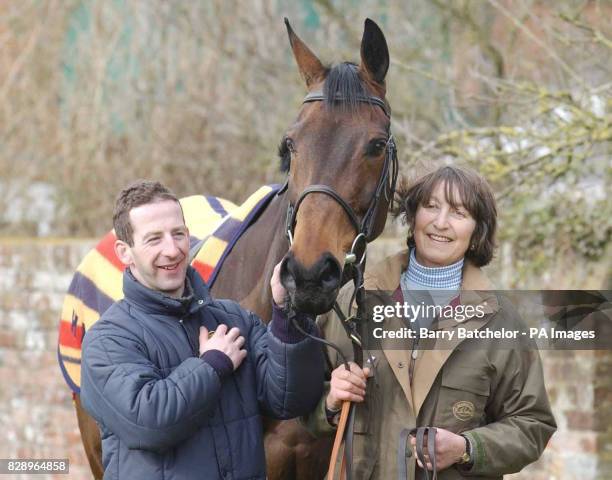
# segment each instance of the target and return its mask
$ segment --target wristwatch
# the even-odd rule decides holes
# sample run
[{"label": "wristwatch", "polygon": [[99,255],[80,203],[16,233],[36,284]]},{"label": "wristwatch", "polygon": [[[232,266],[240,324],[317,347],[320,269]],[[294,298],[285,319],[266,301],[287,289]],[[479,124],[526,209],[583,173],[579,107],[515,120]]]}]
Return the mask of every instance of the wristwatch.
[{"label": "wristwatch", "polygon": [[337,416],[340,412],[340,409],[334,410],[328,409],[326,404],[325,406],[325,412],[326,418],[328,423],[333,426],[337,426]]},{"label": "wristwatch", "polygon": [[465,451],[462,455],[457,463],[461,465],[465,465],[471,463],[472,461],[471,443],[467,437],[463,435],[460,435],[464,438],[466,446]]}]

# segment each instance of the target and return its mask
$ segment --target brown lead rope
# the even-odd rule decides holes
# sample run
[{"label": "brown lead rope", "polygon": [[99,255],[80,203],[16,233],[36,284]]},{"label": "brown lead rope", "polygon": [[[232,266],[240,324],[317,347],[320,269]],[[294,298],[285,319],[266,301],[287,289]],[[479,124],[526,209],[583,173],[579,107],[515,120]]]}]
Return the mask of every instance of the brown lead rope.
[{"label": "brown lead rope", "polygon": [[[335,468],[337,461],[339,452],[343,442],[350,410],[351,402],[345,400],[342,405],[337,431],[333,446],[327,478],[330,480],[334,480],[335,476]],[[340,476],[341,480],[345,472],[345,458],[343,454]]]}]

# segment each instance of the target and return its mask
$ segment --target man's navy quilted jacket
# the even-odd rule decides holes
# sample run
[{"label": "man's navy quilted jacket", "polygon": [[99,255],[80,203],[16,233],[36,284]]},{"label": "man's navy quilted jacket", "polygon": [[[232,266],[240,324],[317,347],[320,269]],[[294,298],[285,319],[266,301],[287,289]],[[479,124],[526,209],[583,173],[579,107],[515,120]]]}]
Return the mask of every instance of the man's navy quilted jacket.
[{"label": "man's navy quilted jacket", "polygon": [[[324,377],[323,351],[317,343],[298,334],[279,310],[275,308],[271,324],[267,328],[257,316],[244,310],[236,302],[212,299],[205,284],[196,271],[190,268],[188,272],[189,297],[174,299],[149,289],[137,282],[128,270],[124,273],[124,299],[114,304],[84,336],[81,388],[82,405],[98,422],[101,430],[105,479],[137,480],[262,479],[266,477],[261,415],[282,419],[300,416],[314,409],[322,394]],[[247,357],[234,373],[215,358],[199,358],[199,327],[205,325],[211,332],[220,324],[239,328],[246,341]],[[315,328],[311,319],[305,319],[305,328],[312,332]]]}]

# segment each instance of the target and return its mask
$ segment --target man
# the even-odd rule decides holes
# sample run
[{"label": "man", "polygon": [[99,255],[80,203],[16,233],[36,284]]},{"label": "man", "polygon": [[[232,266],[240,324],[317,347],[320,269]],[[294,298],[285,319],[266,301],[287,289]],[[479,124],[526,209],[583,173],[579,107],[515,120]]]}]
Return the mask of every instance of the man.
[{"label": "man", "polygon": [[[323,358],[320,346],[295,330],[282,311],[285,291],[279,280],[279,266],[274,270],[271,285],[274,300],[272,321],[268,330],[258,318],[231,301],[212,299],[203,280],[189,264],[189,234],[178,199],[159,182],[140,181],[121,191],[116,204],[113,221],[116,235],[115,252],[126,268],[123,279],[124,299],[114,304],[84,336],[81,397],[84,407],[100,425],[105,479],[262,479],[266,478],[261,415],[289,418],[307,413],[315,407],[323,389]],[[315,330],[312,320],[299,318],[307,332]]]}]

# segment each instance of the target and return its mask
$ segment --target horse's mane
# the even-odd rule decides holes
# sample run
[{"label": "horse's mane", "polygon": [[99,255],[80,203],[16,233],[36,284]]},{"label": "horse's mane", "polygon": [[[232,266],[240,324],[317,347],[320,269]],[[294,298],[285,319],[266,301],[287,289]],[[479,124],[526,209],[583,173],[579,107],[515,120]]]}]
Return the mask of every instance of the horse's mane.
[{"label": "horse's mane", "polygon": [[[360,78],[357,64],[349,62],[344,62],[334,66],[329,69],[324,84],[323,89],[325,108],[338,109],[344,112],[352,112],[356,110],[359,104],[359,99],[368,95],[363,80]],[[338,101],[339,97],[343,101]]]}]

